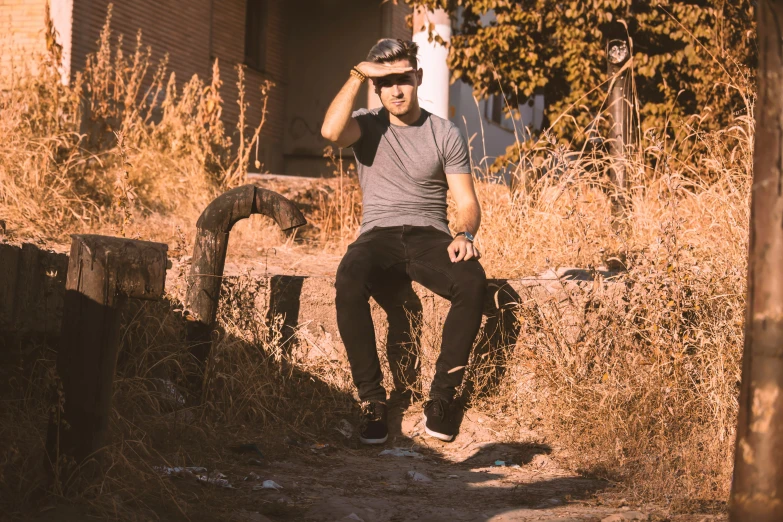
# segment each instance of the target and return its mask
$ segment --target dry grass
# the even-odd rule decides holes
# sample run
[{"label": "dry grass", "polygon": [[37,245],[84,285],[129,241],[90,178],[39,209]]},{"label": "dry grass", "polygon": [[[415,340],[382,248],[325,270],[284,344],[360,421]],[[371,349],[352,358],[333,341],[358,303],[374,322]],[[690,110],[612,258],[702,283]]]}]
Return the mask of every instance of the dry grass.
[{"label": "dry grass", "polygon": [[219,93],[221,82],[217,60],[214,65],[212,77],[208,83],[195,76],[183,82],[166,72],[166,63],[153,64],[139,33],[132,53],[128,53],[122,37],[112,38],[110,8],[96,54],[90,56],[86,67],[68,86],[60,83],[56,48],[38,58],[34,68],[8,71],[0,83],[7,87],[0,95],[0,136],[4,141],[0,162],[0,218],[6,222],[8,238],[37,239],[49,242],[66,242],[70,233],[93,231],[175,242],[177,226],[189,230],[204,206],[222,190],[243,183],[264,121],[250,128],[244,115],[249,102],[265,107],[271,84],[264,84],[260,93],[245,93],[242,70],[239,71],[240,117],[236,131],[225,129],[221,119],[223,103]]},{"label": "dry grass", "polygon": [[516,309],[521,328],[516,346],[473,369],[480,374],[501,359],[507,373],[498,390],[483,398],[482,406],[514,418],[528,419],[557,441],[574,466],[622,482],[637,499],[722,502],[727,500],[731,475],[743,329],[748,224],[753,142],[753,118],[741,117],[731,128],[708,134],[697,131],[698,119],[678,123],[682,138],[665,143],[648,131],[637,154],[629,159],[631,208],[626,221],[614,227],[605,174],[612,161],[599,153],[582,154],[557,176],[544,176],[524,200],[488,183],[479,185],[485,219],[481,234],[488,270],[497,277],[531,274],[540,269],[572,266],[597,269],[613,262],[628,269],[614,279],[609,292],[599,286],[569,290],[581,316],[575,332],[573,310],[566,313],[556,303],[522,304]]},{"label": "dry grass", "polygon": [[[525,190],[514,192],[481,171],[476,174],[484,218],[479,243],[489,276],[511,278],[567,266],[597,269],[614,257],[628,269],[615,279],[614,293],[594,291],[574,297],[584,306],[578,331],[556,305],[511,305],[521,324],[518,341],[471,363],[470,374],[477,382],[502,369],[503,378],[490,391],[474,398],[474,406],[510,419],[505,437],[514,441],[519,418],[547,434],[573,466],[622,482],[630,495],[645,499],[724,501],[728,496],[739,377],[744,302],[748,209],[753,142],[752,116],[744,116],[731,127],[715,133],[700,133],[697,119],[672,123],[665,134],[647,131],[628,163],[631,209],[619,227],[612,221],[605,173],[612,161],[601,150],[584,152],[560,170],[525,169]],[[149,54],[139,42],[133,55],[125,57],[111,42],[108,27],[84,75],[68,87],[60,84],[51,54],[38,69],[18,75],[0,97],[0,219],[5,221],[11,238],[62,242],[70,233],[92,231],[169,241],[174,258],[191,252],[194,220],[207,201],[224,188],[241,182],[258,132],[244,132],[240,146],[232,146],[220,121],[219,70],[208,85],[196,78],[178,87],[162,67],[150,72]],[[119,363],[109,457],[113,464],[101,483],[89,490],[46,490],[38,467],[53,375],[53,355],[47,347],[28,346],[24,367],[15,370],[0,417],[0,502],[12,512],[40,501],[89,502],[97,513],[121,519],[162,511],[193,512],[206,504],[197,495],[173,491],[150,467],[161,463],[188,464],[219,457],[227,442],[249,431],[279,428],[312,439],[353,406],[347,368],[330,361],[302,360],[287,350],[276,321],[271,325],[248,304],[267,290],[250,277],[227,283],[221,324],[225,331],[210,367],[204,406],[179,409],[159,383],[180,382],[188,362],[182,341],[179,294],[165,304],[147,304],[132,310]],[[335,152],[326,152],[336,178],[301,197],[312,227],[303,236],[310,248],[338,251],[354,238],[360,222],[359,191],[354,173]],[[250,247],[294,244],[263,220],[234,238]],[[546,134],[526,149],[531,166],[568,151]],[[424,374],[431,370],[434,352],[424,352]],[[742,88],[752,115],[751,91]]]}]

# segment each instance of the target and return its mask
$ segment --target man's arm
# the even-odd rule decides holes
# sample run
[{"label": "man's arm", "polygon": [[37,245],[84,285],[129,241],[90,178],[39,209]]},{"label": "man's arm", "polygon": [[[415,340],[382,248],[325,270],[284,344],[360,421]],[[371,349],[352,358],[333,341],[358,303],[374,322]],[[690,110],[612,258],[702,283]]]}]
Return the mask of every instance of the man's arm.
[{"label": "man's arm", "polygon": [[[361,130],[357,121],[351,117],[354,103],[363,82],[351,75],[330,105],[325,116],[321,131],[323,137],[333,142],[340,147],[347,147],[354,144],[361,136]],[[368,78],[376,78],[393,74],[402,74],[414,69],[411,67],[393,67],[388,64],[368,62],[362,62],[355,67]]]},{"label": "man's arm", "polygon": [[353,104],[363,82],[357,78],[350,76],[348,80],[331,103],[327,111],[321,131],[322,136],[342,148],[352,145],[361,138],[361,130],[357,121],[351,117]]},{"label": "man's arm", "polygon": [[[455,228],[456,232],[468,232],[473,235],[477,234],[481,220],[481,212],[473,181],[473,176],[469,174],[446,174],[447,183],[456,203],[457,211],[457,219]],[[450,258],[452,262],[466,261],[474,257],[479,258],[480,254],[476,246],[463,235],[455,238],[448,248]]]}]

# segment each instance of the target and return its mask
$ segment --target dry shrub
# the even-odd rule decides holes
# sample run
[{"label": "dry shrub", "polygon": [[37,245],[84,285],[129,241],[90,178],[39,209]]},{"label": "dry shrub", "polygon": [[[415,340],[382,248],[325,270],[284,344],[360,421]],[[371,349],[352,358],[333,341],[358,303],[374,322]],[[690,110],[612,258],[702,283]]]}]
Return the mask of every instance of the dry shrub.
[{"label": "dry shrub", "polygon": [[[630,494],[646,499],[726,501],[729,491],[740,375],[752,153],[752,117],[742,117],[730,128],[713,133],[699,133],[694,121],[680,122],[681,139],[664,144],[650,131],[626,166],[631,178],[631,207],[626,221],[614,222],[605,175],[612,159],[595,152],[570,162],[564,171],[542,177],[528,194],[509,193],[496,184],[478,184],[485,218],[481,234],[487,268],[495,276],[527,275],[548,268],[577,267],[595,271],[596,282],[577,287],[568,286],[550,302],[525,300],[516,307],[521,329],[517,342],[486,360],[473,360],[471,371],[476,379],[486,378],[500,361],[505,373],[499,388],[480,398],[481,406],[501,412],[510,419],[508,437],[517,435],[512,419],[524,418],[556,440],[573,466],[625,483]],[[605,265],[625,268],[606,281]]]},{"label": "dry shrub", "polygon": [[[180,296],[168,295],[166,300],[156,302],[130,301],[123,311],[120,352],[117,364],[107,447],[100,453],[103,464],[98,480],[82,481],[77,472],[52,482],[43,459],[52,388],[56,387],[55,352],[44,345],[29,345],[22,367],[8,369],[10,387],[3,391],[3,407],[0,411],[0,504],[5,514],[24,518],[42,505],[56,506],[61,515],[69,504],[82,516],[87,513],[102,519],[137,520],[192,517],[206,512],[220,518],[236,511],[236,497],[221,495],[217,489],[192,488],[162,476],[159,466],[201,466],[230,473],[236,464],[228,456],[232,445],[256,440],[270,459],[293,438],[305,447],[323,440],[340,418],[351,417],[356,404],[348,389],[347,372],[312,373],[293,355],[281,329],[281,317],[268,319],[260,307],[268,297],[265,283],[253,277],[241,276],[225,279],[219,314],[220,331],[208,362],[203,394],[198,402],[187,396],[188,371],[193,368],[185,337]],[[323,365],[313,365],[313,370],[322,371]]]},{"label": "dry shrub", "polygon": [[361,225],[361,193],[355,166],[344,158],[342,150],[329,146],[324,149],[324,157],[332,179],[309,190],[296,198],[297,203],[303,203],[307,211],[307,217],[312,229],[304,232],[303,237],[312,241],[322,247],[342,251],[355,238]]},{"label": "dry shrub", "polygon": [[[143,46],[141,32],[129,54],[122,35],[112,38],[110,9],[95,53],[89,56],[85,67],[68,86],[60,83],[59,56],[53,25],[48,26],[49,53],[35,58],[35,67],[4,70],[8,74],[0,82],[8,87],[0,95],[0,136],[4,144],[0,160],[0,219],[5,221],[9,238],[37,238],[61,243],[74,232],[102,232],[173,241],[175,225],[190,228],[207,203],[222,190],[243,183],[264,120],[247,129],[246,112],[249,97],[245,94],[242,70],[239,75],[240,107],[237,138],[233,144],[221,120],[220,71],[216,60],[209,84],[195,76],[183,83],[167,72],[165,60],[153,65],[150,48]],[[271,83],[264,85],[259,98],[251,97],[265,109]]]}]

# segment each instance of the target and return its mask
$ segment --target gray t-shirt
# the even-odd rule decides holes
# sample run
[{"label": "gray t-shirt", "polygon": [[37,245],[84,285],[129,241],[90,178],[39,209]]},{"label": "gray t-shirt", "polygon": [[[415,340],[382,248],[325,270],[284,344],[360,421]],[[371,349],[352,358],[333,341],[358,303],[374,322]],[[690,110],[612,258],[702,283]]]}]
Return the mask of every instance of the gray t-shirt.
[{"label": "gray t-shirt", "polygon": [[431,226],[450,234],[447,219],[447,182],[445,174],[470,174],[469,155],[467,145],[456,125],[450,121],[431,114],[423,109],[421,118],[415,123],[408,126],[398,126],[390,123],[386,109],[378,108],[373,110],[361,109],[352,114],[361,128],[361,138],[352,145],[356,159],[359,179],[363,198],[363,215],[360,233],[366,232],[373,228],[405,225]]}]

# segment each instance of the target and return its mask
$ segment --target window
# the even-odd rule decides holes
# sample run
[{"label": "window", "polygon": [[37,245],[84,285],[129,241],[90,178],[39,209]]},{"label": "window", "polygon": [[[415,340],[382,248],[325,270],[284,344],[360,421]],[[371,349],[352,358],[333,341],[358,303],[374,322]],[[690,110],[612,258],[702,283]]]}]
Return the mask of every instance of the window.
[{"label": "window", "polygon": [[263,71],[265,68],[266,57],[268,0],[246,0],[245,54],[245,64],[249,67],[258,71]]},{"label": "window", "polygon": [[501,96],[497,95],[493,95],[491,101],[491,110],[490,121],[491,121],[499,125],[503,122],[503,108],[504,102]]},{"label": "window", "polygon": [[494,123],[507,130],[513,132],[514,128],[514,124],[512,118],[503,113],[506,103],[504,97],[501,95],[493,95],[486,101],[485,110],[485,116],[488,122]]}]

